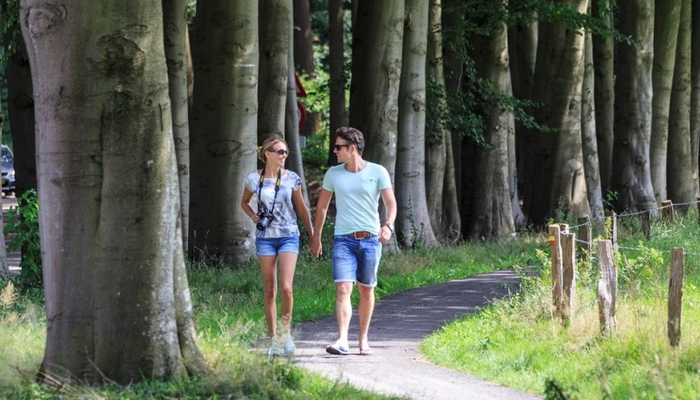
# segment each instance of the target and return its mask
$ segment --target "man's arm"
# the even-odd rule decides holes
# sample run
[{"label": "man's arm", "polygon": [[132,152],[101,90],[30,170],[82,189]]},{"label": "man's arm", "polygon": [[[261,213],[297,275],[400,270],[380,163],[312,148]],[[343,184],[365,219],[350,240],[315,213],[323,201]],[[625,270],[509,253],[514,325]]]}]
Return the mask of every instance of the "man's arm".
[{"label": "man's arm", "polygon": [[397,212],[397,205],[393,189],[390,187],[379,191],[386,210],[386,218],[382,225],[380,233],[380,243],[387,243],[393,233],[393,225],[395,221]]},{"label": "man's arm", "polygon": [[322,252],[322,247],[321,242],[322,232],[331,198],[333,193],[325,189],[321,189],[316,207],[314,223],[314,234],[310,244],[310,252],[318,258]]}]

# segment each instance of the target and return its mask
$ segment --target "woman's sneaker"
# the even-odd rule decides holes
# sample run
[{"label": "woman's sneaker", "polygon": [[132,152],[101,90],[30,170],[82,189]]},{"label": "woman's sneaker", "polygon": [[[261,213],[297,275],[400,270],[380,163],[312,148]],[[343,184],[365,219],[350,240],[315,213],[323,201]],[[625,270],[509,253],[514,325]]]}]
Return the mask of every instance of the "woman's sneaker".
[{"label": "woman's sneaker", "polygon": [[271,340],[271,345],[268,351],[268,357],[277,357],[281,356],[285,354],[285,352],[280,346],[278,342],[278,340],[274,339]]},{"label": "woman's sneaker", "polygon": [[286,341],[284,345],[284,354],[287,355],[294,355],[296,348],[295,344],[294,344],[292,336],[288,334],[287,337]]}]

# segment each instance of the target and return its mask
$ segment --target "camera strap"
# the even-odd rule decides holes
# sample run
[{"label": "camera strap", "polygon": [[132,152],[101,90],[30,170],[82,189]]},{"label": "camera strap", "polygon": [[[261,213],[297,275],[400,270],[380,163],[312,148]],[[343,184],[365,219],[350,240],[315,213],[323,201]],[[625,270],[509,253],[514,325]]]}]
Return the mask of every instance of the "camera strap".
[{"label": "camera strap", "polygon": [[[277,172],[277,177],[275,187],[275,191],[273,199],[272,208],[271,206],[270,211],[274,211],[274,207],[276,202],[276,198],[281,184],[281,168],[279,168]],[[258,199],[259,203],[262,203],[261,195],[261,191],[263,187],[265,178],[265,169],[264,167],[260,175],[258,195]]]}]

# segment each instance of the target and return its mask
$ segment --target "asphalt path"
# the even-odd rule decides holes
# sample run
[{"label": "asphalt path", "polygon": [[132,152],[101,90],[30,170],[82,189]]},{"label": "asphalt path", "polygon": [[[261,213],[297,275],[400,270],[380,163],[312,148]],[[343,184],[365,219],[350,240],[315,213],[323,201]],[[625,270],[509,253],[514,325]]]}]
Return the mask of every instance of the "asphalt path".
[{"label": "asphalt path", "polygon": [[520,392],[455,371],[435,365],[425,359],[417,349],[426,336],[453,320],[487,305],[495,299],[517,290],[519,276],[512,271],[499,271],[491,273],[407,291],[377,302],[370,329],[369,339],[374,355],[360,356],[357,346],[357,317],[355,309],[349,334],[352,355],[344,356],[329,355],[325,350],[326,345],[335,341],[338,335],[335,315],[302,324],[295,329],[297,349],[294,361],[297,365],[335,381],[348,383],[355,387],[387,395],[424,400],[476,399],[483,400],[523,400],[542,399],[538,396]]}]

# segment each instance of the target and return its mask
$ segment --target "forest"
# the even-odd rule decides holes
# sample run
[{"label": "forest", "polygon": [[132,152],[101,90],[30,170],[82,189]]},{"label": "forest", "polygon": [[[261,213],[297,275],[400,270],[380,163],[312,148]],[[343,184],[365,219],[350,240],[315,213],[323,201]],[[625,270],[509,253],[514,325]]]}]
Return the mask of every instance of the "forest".
[{"label": "forest", "polygon": [[[302,177],[334,163],[330,148],[336,128],[351,125],[364,133],[367,143],[364,157],[389,169],[398,203],[397,246],[405,249],[511,236],[522,230],[541,231],[549,220],[561,215],[601,220],[606,212],[655,212],[664,199],[686,208],[699,199],[698,172],[700,129],[700,23],[700,0],[599,0],[258,0],[140,0],[103,1],[1,0],[2,51],[3,141],[10,141],[16,158],[17,196],[36,187],[41,208],[39,218],[48,332],[44,368],[54,368],[57,359],[63,367],[46,373],[69,374],[96,381],[104,370],[116,381],[129,381],[138,369],[164,379],[203,372],[207,368],[197,344],[184,259],[217,257],[234,266],[253,258],[253,225],[239,207],[244,177],[256,167],[256,147],[271,134],[284,135],[290,150],[288,166]],[[148,338],[120,321],[151,320]],[[115,293],[104,288],[131,286],[138,275],[140,284],[132,290]],[[309,93],[298,98],[297,75]],[[130,343],[129,352],[113,343]],[[302,156],[316,154],[314,164]]]}]

